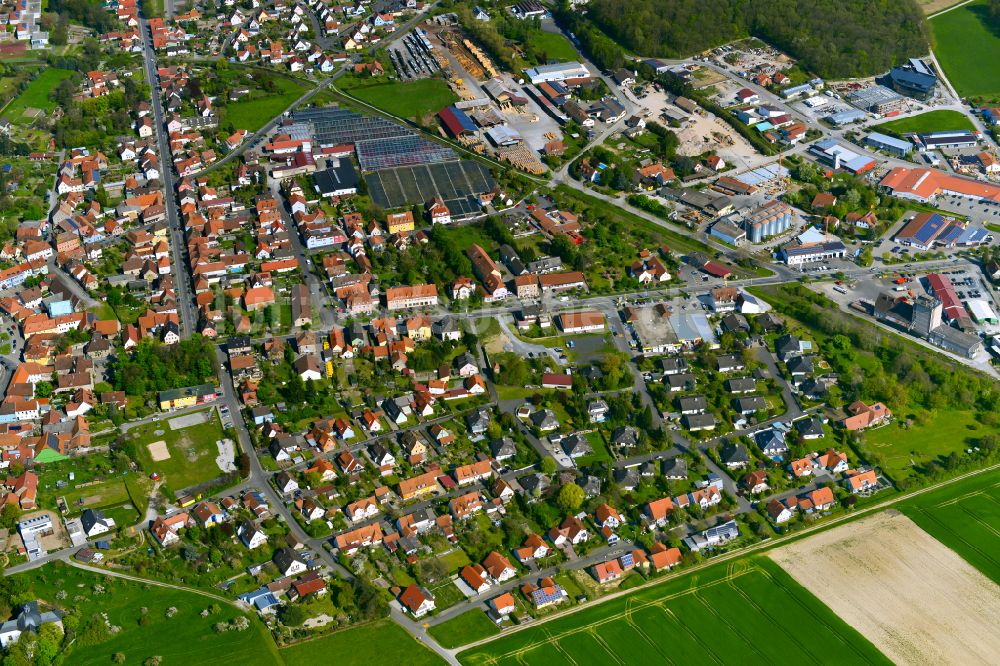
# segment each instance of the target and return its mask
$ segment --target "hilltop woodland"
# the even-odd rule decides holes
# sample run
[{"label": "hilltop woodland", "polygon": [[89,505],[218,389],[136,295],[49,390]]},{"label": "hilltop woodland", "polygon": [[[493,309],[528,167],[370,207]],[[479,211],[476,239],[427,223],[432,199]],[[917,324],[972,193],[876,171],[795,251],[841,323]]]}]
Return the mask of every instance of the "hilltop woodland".
[{"label": "hilltop woodland", "polygon": [[[685,57],[753,34],[798,59],[803,68],[828,78],[841,78],[865,76],[883,72],[907,58],[926,54],[929,47],[929,31],[921,10],[914,0],[760,0],[750,3],[739,0],[594,0],[588,6],[588,17],[600,28],[630,51],[640,56]],[[580,42],[593,53],[602,66],[613,66],[618,55],[609,52],[610,61],[605,63],[598,56],[608,50],[599,38],[584,33]],[[992,6],[1000,7],[1000,0],[992,0]]]}]

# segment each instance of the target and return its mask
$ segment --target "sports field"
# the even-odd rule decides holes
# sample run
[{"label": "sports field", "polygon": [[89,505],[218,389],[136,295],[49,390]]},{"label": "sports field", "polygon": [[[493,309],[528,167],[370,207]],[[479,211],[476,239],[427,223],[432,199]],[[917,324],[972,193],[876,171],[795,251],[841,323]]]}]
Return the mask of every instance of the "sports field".
[{"label": "sports field", "polygon": [[958,111],[950,110],[936,110],[911,117],[891,121],[878,125],[874,128],[884,133],[900,136],[906,133],[925,133],[939,131],[966,130],[975,130],[971,120],[964,114]]},{"label": "sports field", "polygon": [[958,7],[930,20],[934,39],[935,53],[949,80],[962,97],[1000,98],[1000,79],[996,75],[993,63],[1000,62],[1000,31],[991,27],[988,15],[988,0],[977,0],[969,4]]},{"label": "sports field", "polygon": [[15,123],[23,122],[28,123],[33,119],[23,115],[26,109],[40,109],[49,114],[57,104],[48,96],[61,81],[73,75],[73,71],[55,68],[46,68],[3,110],[3,115]]},{"label": "sports field", "polygon": [[517,632],[459,654],[460,662],[472,665],[498,664],[502,666],[569,663],[577,666],[640,663],[842,663],[846,664],[889,663],[879,651],[773,563],[765,558],[755,557],[704,569],[695,576],[684,576],[522,631]]},{"label": "sports field", "polygon": [[941,491],[927,494],[901,504],[900,509],[924,530],[957,553],[964,559],[993,581],[1000,584],[1000,472],[991,472],[948,487]]},{"label": "sports field", "polygon": [[165,416],[159,420],[144,424],[127,431],[127,436],[135,442],[135,451],[146,474],[155,472],[162,476],[165,483],[175,491],[211,480],[221,475],[222,471],[215,462],[219,452],[217,443],[224,435],[217,411],[212,409],[194,413],[206,416],[207,421],[176,429],[171,428],[170,422],[181,417]]}]

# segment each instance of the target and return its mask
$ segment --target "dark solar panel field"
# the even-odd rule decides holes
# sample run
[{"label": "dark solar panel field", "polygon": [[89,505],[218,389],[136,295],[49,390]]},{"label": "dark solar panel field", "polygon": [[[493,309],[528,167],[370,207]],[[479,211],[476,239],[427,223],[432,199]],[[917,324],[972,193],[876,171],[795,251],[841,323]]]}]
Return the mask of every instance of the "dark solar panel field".
[{"label": "dark solar panel field", "polygon": [[429,141],[403,125],[381,117],[364,115],[342,108],[304,109],[293,113],[293,117],[296,122],[312,124],[314,141],[322,145],[354,144],[362,171],[372,171],[392,167],[441,162],[458,160],[458,156],[451,148]]},{"label": "dark solar panel field", "polygon": [[382,169],[365,177],[370,195],[375,203],[384,208],[395,208],[416,203],[423,204],[439,195],[444,200],[454,216],[478,211],[479,207],[473,196],[492,190],[495,186],[495,181],[487,168],[477,162],[467,161],[453,161],[440,163]]}]

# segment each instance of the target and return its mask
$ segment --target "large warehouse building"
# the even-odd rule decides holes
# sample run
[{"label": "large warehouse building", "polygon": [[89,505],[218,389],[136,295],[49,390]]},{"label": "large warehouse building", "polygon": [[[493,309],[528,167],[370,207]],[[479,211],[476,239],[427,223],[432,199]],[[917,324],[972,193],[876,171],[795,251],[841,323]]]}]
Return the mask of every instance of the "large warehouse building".
[{"label": "large warehouse building", "polygon": [[576,78],[587,78],[592,76],[585,66],[578,62],[567,62],[539,66],[525,70],[525,74],[529,77],[531,83],[536,85],[543,82],[560,81]]},{"label": "large warehouse building", "polygon": [[913,146],[910,142],[877,132],[873,132],[866,137],[865,141],[867,145],[874,148],[900,157],[904,157],[912,151]]},{"label": "large warehouse building", "polygon": [[860,154],[840,144],[834,138],[829,138],[818,141],[809,148],[809,153],[824,163],[836,169],[844,169],[855,174],[863,173],[875,168],[875,160],[869,156]]},{"label": "large warehouse building", "polygon": [[888,193],[901,198],[926,202],[941,194],[956,195],[985,203],[1000,204],[1000,186],[994,184],[945,173],[934,169],[897,167],[891,170],[880,182],[880,187]]}]

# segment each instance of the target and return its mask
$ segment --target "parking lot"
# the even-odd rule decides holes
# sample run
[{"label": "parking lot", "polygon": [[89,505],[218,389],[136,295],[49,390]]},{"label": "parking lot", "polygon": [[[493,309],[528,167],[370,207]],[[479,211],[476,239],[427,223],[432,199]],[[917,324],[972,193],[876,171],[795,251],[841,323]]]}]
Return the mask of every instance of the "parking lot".
[{"label": "parking lot", "polygon": [[415,32],[411,32],[388,47],[388,54],[400,80],[414,80],[431,76],[440,70],[440,66],[430,50],[430,42]]},{"label": "parking lot", "polygon": [[988,204],[976,201],[964,197],[941,195],[936,202],[937,207],[949,212],[965,217],[974,222],[987,222],[1000,224],[1000,206],[993,204]]}]

